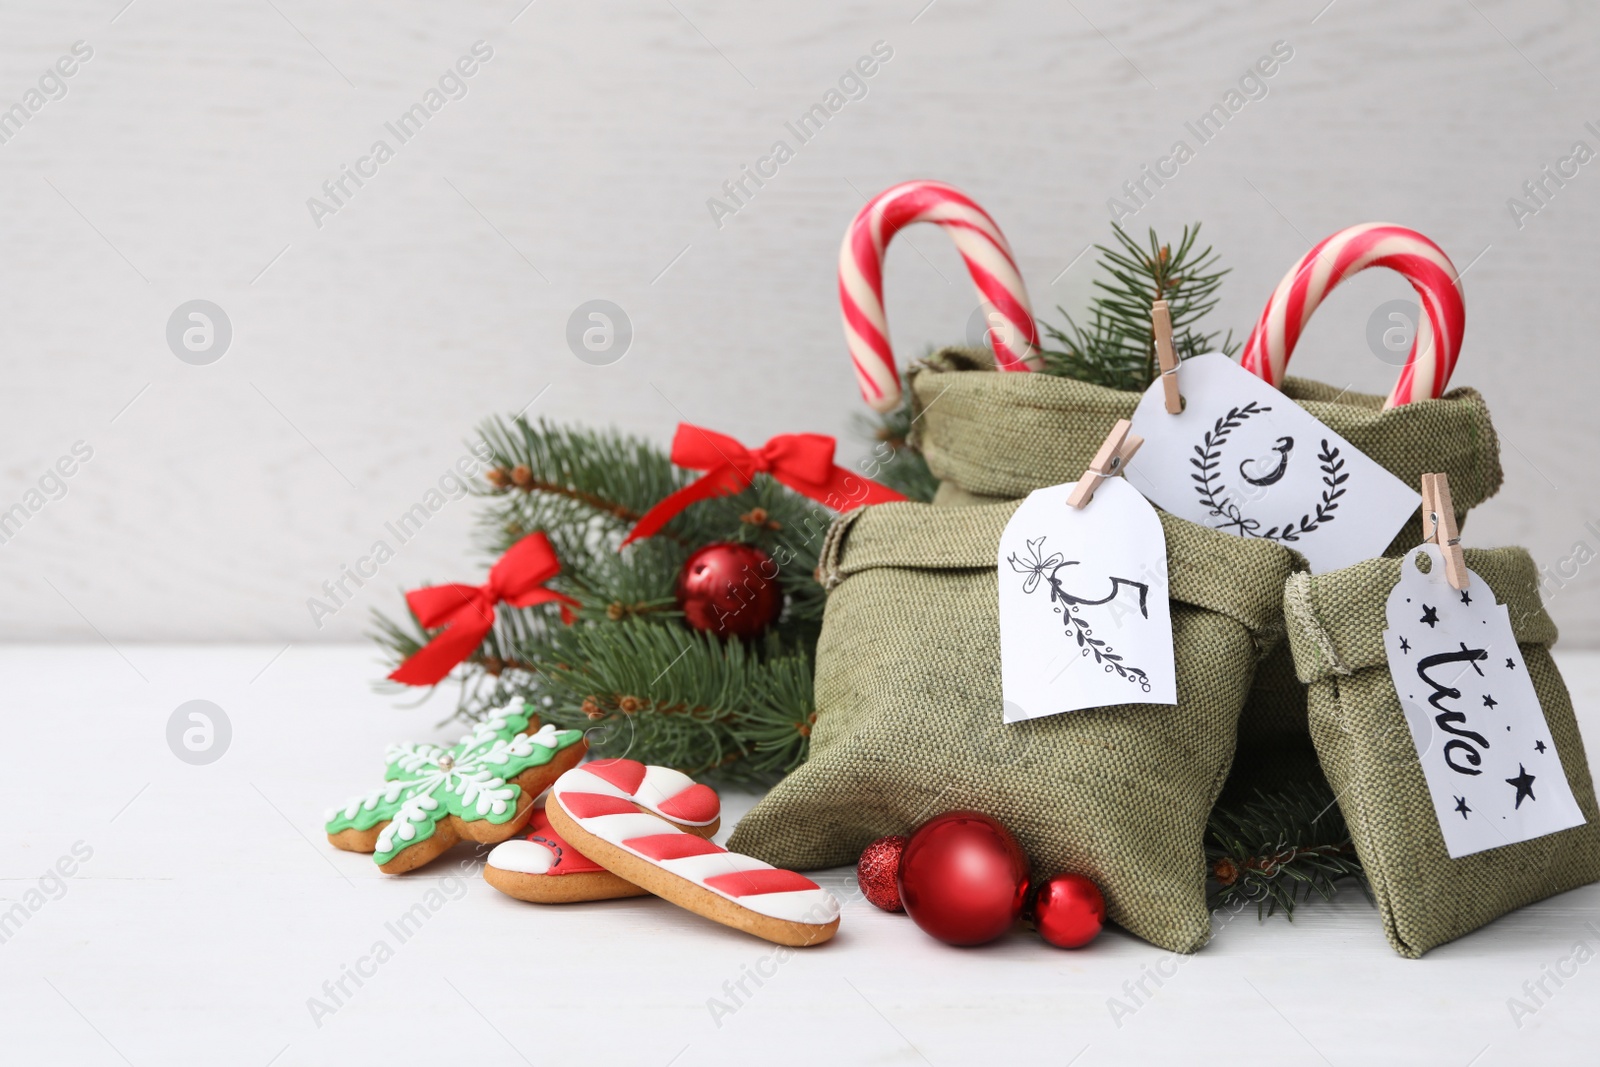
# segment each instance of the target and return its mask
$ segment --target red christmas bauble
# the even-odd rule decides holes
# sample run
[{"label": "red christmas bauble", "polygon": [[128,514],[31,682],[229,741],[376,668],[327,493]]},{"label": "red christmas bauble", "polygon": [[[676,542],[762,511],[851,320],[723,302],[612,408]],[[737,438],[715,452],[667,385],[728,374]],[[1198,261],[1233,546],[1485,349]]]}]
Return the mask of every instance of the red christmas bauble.
[{"label": "red christmas bauble", "polygon": [[690,627],[726,639],[730,637],[751,638],[758,636],[777,620],[783,609],[784,599],[778,580],[778,567],[769,555],[755,546],[728,542],[719,542],[702,547],[690,555],[679,574],[675,588],[675,599]]},{"label": "red christmas bauble", "polygon": [[1021,913],[1029,885],[1029,861],[1012,835],[995,819],[975,811],[952,811],[930,819],[911,834],[901,858],[898,887],[905,910],[923,931],[948,944],[966,946],[982,944],[1005,934]]},{"label": "red christmas bauble", "polygon": [[1064,948],[1077,948],[1086,945],[1098,935],[1105,922],[1105,903],[1102,893],[1092,880],[1080,874],[1065,873],[1052,876],[1038,886],[1033,901],[1032,918],[1039,933],[1050,944]]},{"label": "red christmas bauble", "polygon": [[894,835],[878,839],[867,846],[860,856],[857,869],[858,883],[868,901],[882,910],[893,913],[904,912],[898,885],[898,878],[902,855],[908,839],[902,835]]}]

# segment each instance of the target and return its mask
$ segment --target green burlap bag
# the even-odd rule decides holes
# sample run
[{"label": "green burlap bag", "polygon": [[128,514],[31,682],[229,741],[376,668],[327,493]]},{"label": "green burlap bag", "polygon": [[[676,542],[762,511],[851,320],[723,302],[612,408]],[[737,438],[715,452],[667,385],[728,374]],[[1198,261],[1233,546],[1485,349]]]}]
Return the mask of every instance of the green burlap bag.
[{"label": "green burlap bag", "polygon": [[[941,482],[936,504],[967,505],[1022,497],[1040,487],[1077,481],[1116,420],[1131,417],[1140,395],[1053,376],[995,372],[992,354],[984,349],[946,348],[911,370],[908,384],[916,417],[910,438]],[[1468,510],[1492,496],[1502,483],[1498,441],[1482,397],[1474,389],[1455,389],[1439,399],[1383,410],[1383,397],[1346,391],[1313,381],[1288,377],[1281,391],[1409,486],[1418,486],[1423,472],[1447,473],[1459,525],[1464,523]],[[1243,794],[1292,786],[1319,775],[1306,723],[1305,695],[1285,647],[1265,658],[1241,718],[1235,775],[1228,792]],[[1385,554],[1399,554],[1422,540],[1419,513],[1398,533]]]},{"label": "green burlap bag", "polygon": [[1394,688],[1383,641],[1387,599],[1400,577],[1400,559],[1374,559],[1330,574],[1292,576],[1284,590],[1289,642],[1300,678],[1308,684],[1310,730],[1323,767],[1336,793],[1381,914],[1385,935],[1398,953],[1410,958],[1470,932],[1518,907],[1600,879],[1600,820],[1584,748],[1565,685],[1549,653],[1557,629],[1540,602],[1536,567],[1525,550],[1465,550],[1466,564],[1509,610],[1513,629],[1573,794],[1587,823],[1557,833],[1455,859],[1449,858],[1404,711]]},{"label": "green burlap bag", "polygon": [[830,590],[816,660],[816,718],[809,757],[740,822],[729,847],[783,867],[807,869],[853,863],[866,844],[883,835],[908,832],[925,819],[953,808],[986,811],[1011,829],[1028,852],[1037,878],[1067,870],[1089,875],[1103,889],[1112,920],[1166,950],[1191,952],[1209,937],[1202,832],[1233,757],[1237,721],[1256,662],[1273,640],[1293,555],[1273,543],[1239,539],[1164,515],[1179,705],[1134,704],[1078,711],[1006,725],[1002,722],[997,555],[1001,534],[1017,503],[956,509],[903,502],[862,509],[841,517],[829,531],[819,570]]}]

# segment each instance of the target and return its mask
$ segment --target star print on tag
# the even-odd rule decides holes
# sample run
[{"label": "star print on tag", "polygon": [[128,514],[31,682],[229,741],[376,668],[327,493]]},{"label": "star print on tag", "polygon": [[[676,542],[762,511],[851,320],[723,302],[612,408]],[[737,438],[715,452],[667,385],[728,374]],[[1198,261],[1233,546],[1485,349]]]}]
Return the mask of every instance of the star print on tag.
[{"label": "star print on tag", "polygon": [[1014,513],[1001,538],[998,554],[1003,720],[1008,723],[1087,708],[1133,703],[1176,704],[1176,687],[1164,533],[1154,507],[1122,478],[1107,478],[1084,509],[1067,505],[1073,484],[1035,490]]},{"label": "star print on tag", "polygon": [[[1426,543],[1407,555],[1387,604],[1385,642],[1392,680],[1406,714],[1448,853],[1457,858],[1581,825],[1585,821],[1574,798],[1511,629],[1509,614],[1478,575],[1467,572],[1472,597],[1451,595],[1439,546]],[[1419,555],[1432,561],[1427,574],[1417,567]]]},{"label": "star print on tag", "polygon": [[1183,360],[1177,375],[1185,407],[1178,415],[1167,412],[1160,379],[1142,396],[1132,420],[1132,431],[1146,439],[1125,475],[1152,503],[1184,519],[1240,536],[1273,540],[1304,554],[1315,574],[1331,571],[1380,555],[1421,502],[1418,494],[1293,401],[1219,352]]}]

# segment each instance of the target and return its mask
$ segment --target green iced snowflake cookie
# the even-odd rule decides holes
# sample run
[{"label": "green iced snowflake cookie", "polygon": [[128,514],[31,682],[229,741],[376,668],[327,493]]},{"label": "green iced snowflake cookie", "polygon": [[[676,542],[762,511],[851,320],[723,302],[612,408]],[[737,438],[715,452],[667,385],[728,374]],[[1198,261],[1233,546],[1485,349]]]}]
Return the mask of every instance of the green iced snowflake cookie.
[{"label": "green iced snowflake cookie", "polygon": [[386,754],[385,784],[329,812],[325,828],[331,843],[342,849],[373,853],[374,861],[387,873],[399,873],[427,863],[463,838],[492,844],[512,837],[527,822],[533,799],[560,775],[580,761],[587,747],[582,732],[542,726],[531,705],[518,701],[496,712],[449,748],[428,744],[393,745]]}]

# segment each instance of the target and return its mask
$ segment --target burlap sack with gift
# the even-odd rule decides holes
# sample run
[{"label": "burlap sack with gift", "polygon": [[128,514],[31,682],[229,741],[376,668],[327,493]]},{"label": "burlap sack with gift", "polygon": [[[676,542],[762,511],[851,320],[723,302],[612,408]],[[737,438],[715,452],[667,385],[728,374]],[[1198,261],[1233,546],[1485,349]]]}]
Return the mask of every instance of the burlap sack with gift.
[{"label": "burlap sack with gift", "polygon": [[[946,348],[912,370],[909,379],[915,417],[911,439],[941,482],[937,505],[967,505],[1019,498],[1040,487],[1076,481],[1116,420],[1131,417],[1140,395],[1053,376],[996,372],[992,355],[984,349]],[[1424,471],[1448,474],[1458,522],[1464,522],[1468,510],[1495,494],[1502,481],[1498,441],[1481,394],[1469,388],[1454,389],[1442,397],[1384,410],[1384,399],[1290,376],[1280,386],[1284,393],[1406,484],[1417,485]],[[1239,725],[1239,746],[1230,793],[1296,787],[1318,774],[1307,726],[1305,696],[1286,648],[1281,647],[1262,661]],[[1398,554],[1421,541],[1420,517],[1412,519],[1395,537],[1386,554]]]},{"label": "burlap sack with gift", "polygon": [[1037,878],[1068,870],[1088,875],[1104,890],[1110,918],[1165,950],[1191,952],[1206,942],[1210,929],[1205,893],[1204,826],[1233,759],[1237,722],[1257,662],[1277,637],[1282,588],[1294,562],[1291,553],[1271,542],[1239,539],[1162,514],[1169,568],[1178,706],[1131,704],[1071,712],[1007,725],[1002,720],[997,551],[1016,502],[956,509],[900,502],[843,515],[830,530],[818,573],[831,588],[816,658],[816,719],[809,757],[741,821],[729,846],[783,867],[807,869],[853,863],[865,845],[884,835],[908,832],[924,819],[951,809],[977,809],[1002,821],[1028,851]]},{"label": "burlap sack with gift", "polygon": [[1556,639],[1556,627],[1540,603],[1537,569],[1524,549],[1465,550],[1466,565],[1508,609],[1513,632],[1584,825],[1453,859],[1449,857],[1404,710],[1394,687],[1383,640],[1387,599],[1400,577],[1401,559],[1377,559],[1325,575],[1293,575],[1284,592],[1290,645],[1300,679],[1309,687],[1309,727],[1323,768],[1336,794],[1381,914],[1386,937],[1398,953],[1411,958],[1472,931],[1521,906],[1600,879],[1600,819],[1586,756],[1567,689],[1548,651]]}]

